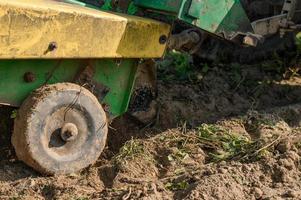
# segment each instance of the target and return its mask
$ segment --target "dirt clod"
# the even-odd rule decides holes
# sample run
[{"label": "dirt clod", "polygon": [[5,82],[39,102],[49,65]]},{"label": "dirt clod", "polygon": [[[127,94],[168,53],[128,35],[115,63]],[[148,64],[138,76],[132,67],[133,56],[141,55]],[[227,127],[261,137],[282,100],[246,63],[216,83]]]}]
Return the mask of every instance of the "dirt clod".
[{"label": "dirt clod", "polygon": [[256,187],[253,189],[253,192],[256,200],[257,199],[261,199],[263,195],[263,192],[260,188]]}]

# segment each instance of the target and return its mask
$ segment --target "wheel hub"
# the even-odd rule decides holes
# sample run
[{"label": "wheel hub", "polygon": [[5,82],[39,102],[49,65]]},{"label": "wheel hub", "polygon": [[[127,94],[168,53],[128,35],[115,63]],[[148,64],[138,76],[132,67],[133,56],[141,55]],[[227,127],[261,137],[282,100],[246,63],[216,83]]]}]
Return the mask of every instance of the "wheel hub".
[{"label": "wheel hub", "polygon": [[66,142],[73,141],[77,138],[78,134],[78,129],[76,125],[72,123],[65,123],[62,128],[61,131],[60,135],[63,141],[64,140]]},{"label": "wheel hub", "polygon": [[57,174],[68,174],[76,172],[96,162],[100,154],[104,148],[108,130],[106,115],[102,107],[96,97],[89,91],[83,87],[70,83],[59,83],[52,85],[45,85],[31,94],[22,105],[15,120],[14,131],[12,138],[13,147],[14,145],[18,158],[26,163],[30,166],[42,173],[54,175]]}]

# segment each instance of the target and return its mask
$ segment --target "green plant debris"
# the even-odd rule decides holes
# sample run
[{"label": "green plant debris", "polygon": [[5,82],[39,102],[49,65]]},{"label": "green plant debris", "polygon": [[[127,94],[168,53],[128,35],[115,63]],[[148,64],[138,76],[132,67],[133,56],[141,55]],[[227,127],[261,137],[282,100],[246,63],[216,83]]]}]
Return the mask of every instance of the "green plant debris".
[{"label": "green plant debris", "polygon": [[189,154],[187,152],[186,153],[184,149],[177,149],[177,151],[175,153],[168,155],[168,160],[171,161],[181,161],[189,157]]},{"label": "green plant debris", "polygon": [[169,182],[164,186],[169,190],[174,191],[183,190],[187,189],[189,187],[189,183],[188,182],[184,180],[184,181],[179,182],[175,183],[171,182]]},{"label": "green plant debris", "polygon": [[204,141],[207,143],[207,147],[213,150],[213,151],[208,154],[211,156],[212,161],[218,161],[231,159],[235,157],[239,157],[245,155],[250,149],[253,145],[254,143],[246,137],[234,134],[229,131],[217,126],[213,125],[211,125],[203,124],[198,130],[198,137],[200,141]]},{"label": "green plant debris", "polygon": [[256,132],[260,126],[264,126],[271,127],[271,128],[275,126],[276,126],[279,121],[277,118],[269,115],[268,116],[262,115],[256,112],[252,112],[243,120],[245,121],[245,125],[249,132]]},{"label": "green plant debris", "polygon": [[120,149],[119,153],[115,156],[114,156],[113,160],[118,163],[121,163],[125,161],[131,160],[139,156],[143,156],[144,159],[148,160],[152,160],[150,153],[145,149],[144,145],[141,141],[135,140],[132,137],[132,139],[125,143],[125,145]]},{"label": "green plant debris", "polygon": [[166,55],[164,60],[160,62],[158,62],[158,70],[160,71],[159,75],[161,80],[169,81],[174,80],[189,80],[192,78],[191,76],[195,75],[195,71],[193,71],[193,63],[191,55],[188,54],[175,51],[168,51]]},{"label": "green plant debris", "polygon": [[15,108],[11,113],[10,117],[11,119],[15,119],[17,116],[17,110]]},{"label": "green plant debris", "polygon": [[132,158],[139,154],[143,153],[144,151],[143,145],[137,141],[132,138],[130,141],[126,142],[124,146],[121,148],[119,154],[114,158],[118,160]]},{"label": "green plant debris", "polygon": [[178,76],[185,76],[190,70],[191,59],[190,55],[189,55],[185,53],[181,53],[174,51],[173,50],[170,54],[173,58],[173,66],[174,66]]},{"label": "green plant debris", "polygon": [[[207,163],[234,160],[247,161],[251,161],[260,159],[264,157],[269,154],[273,153],[273,150],[278,140],[270,145],[268,144],[272,141],[265,141],[260,139],[256,140],[252,140],[249,138],[238,133],[233,132],[223,127],[218,125],[206,124],[202,124],[201,126],[194,130],[186,133],[182,131],[182,133],[173,133],[170,135],[166,135],[162,141],[162,136],[158,137],[158,142],[162,143],[172,150],[170,154],[168,154],[166,159],[171,162],[180,163],[185,163],[185,159],[190,157],[194,157],[195,154],[198,154],[198,149],[202,149],[207,155],[205,162]],[[275,121],[267,121],[263,119],[256,122],[258,126],[262,123],[272,125]]]},{"label": "green plant debris", "polygon": [[210,70],[210,68],[208,64],[206,63],[205,63],[202,68],[202,73],[205,74]]}]

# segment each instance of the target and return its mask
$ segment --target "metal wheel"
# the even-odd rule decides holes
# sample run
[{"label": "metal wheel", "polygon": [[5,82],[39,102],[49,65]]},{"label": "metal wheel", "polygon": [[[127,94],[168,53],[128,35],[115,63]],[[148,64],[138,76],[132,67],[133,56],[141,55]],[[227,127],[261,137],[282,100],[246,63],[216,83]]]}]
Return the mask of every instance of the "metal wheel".
[{"label": "metal wheel", "polygon": [[106,115],[102,107],[94,95],[84,88],[74,84],[68,83],[60,83],[58,84],[44,86],[40,88],[27,98],[19,110],[15,121],[12,142],[18,158],[33,168],[42,173],[49,174],[66,174],[78,171],[94,163],[99,157],[105,146],[108,129]]}]

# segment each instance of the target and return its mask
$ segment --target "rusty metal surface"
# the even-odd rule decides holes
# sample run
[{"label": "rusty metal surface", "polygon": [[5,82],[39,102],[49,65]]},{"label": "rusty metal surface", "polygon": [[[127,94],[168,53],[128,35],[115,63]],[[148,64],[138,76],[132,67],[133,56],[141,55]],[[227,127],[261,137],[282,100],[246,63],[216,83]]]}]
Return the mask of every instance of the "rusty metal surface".
[{"label": "rusty metal surface", "polygon": [[118,57],[131,58],[148,58],[161,57],[165,50],[166,44],[160,43],[160,37],[169,35],[170,26],[166,24],[152,20],[131,16],[100,11],[75,5],[67,4],[55,1],[43,0],[0,0],[0,59],[21,58],[114,58]]}]

